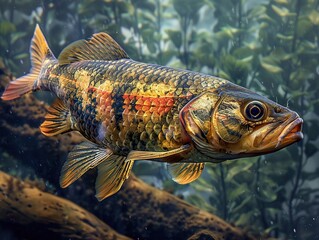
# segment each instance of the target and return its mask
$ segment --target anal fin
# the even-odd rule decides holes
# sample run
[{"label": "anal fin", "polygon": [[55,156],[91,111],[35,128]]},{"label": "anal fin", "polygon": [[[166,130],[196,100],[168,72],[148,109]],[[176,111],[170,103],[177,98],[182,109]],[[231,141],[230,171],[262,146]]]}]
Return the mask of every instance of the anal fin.
[{"label": "anal fin", "polygon": [[64,188],[68,186],[81,177],[84,173],[100,164],[102,162],[106,160],[111,156],[113,152],[106,148],[102,148],[90,142],[84,142],[75,146],[73,149],[68,155],[67,161],[63,165],[60,178],[60,185]]},{"label": "anal fin", "polygon": [[197,179],[201,174],[204,168],[204,163],[175,163],[171,164],[168,164],[168,170],[174,181],[180,184],[187,184]]},{"label": "anal fin", "polygon": [[96,198],[100,201],[118,192],[121,187],[126,179],[128,178],[133,165],[134,161],[125,161],[126,157],[122,156],[112,155],[108,160],[101,163],[98,167],[98,176],[96,180]]},{"label": "anal fin", "polygon": [[62,101],[62,100],[58,98],[54,102],[48,109],[48,112],[45,117],[45,121],[41,124],[40,129],[43,134],[47,136],[54,136],[58,134],[67,132],[72,130],[72,128],[71,115],[69,110]]}]

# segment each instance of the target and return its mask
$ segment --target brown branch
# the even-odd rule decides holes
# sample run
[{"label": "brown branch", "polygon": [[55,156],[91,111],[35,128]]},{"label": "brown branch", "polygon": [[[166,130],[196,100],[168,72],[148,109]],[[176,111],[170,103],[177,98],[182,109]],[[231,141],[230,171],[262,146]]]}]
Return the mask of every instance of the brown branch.
[{"label": "brown branch", "polygon": [[[128,228],[133,224],[135,229],[136,235],[129,235],[135,239],[140,236],[144,239],[154,239],[159,236],[159,239],[217,239],[234,239],[238,240],[243,239],[254,239],[254,238],[238,228],[228,223],[216,216],[189,204],[183,200],[167,192],[160,190],[145,183],[138,178],[132,175],[123,186],[122,190],[113,197],[105,200],[105,204],[103,210],[105,217],[109,217],[113,216],[114,222],[120,222],[123,227],[126,226],[125,232],[132,231]],[[116,214],[120,208],[122,214]],[[203,238],[208,235],[212,238]],[[196,236],[200,238],[193,238]]]},{"label": "brown branch", "polygon": [[[13,222],[14,224],[23,225],[38,224],[41,228],[45,228],[47,231],[55,233],[60,233],[62,237],[76,239],[108,239],[127,240],[128,238],[115,232],[113,229],[89,212],[75,204],[67,200],[42,191],[31,184],[20,180],[5,173],[0,171],[0,221]],[[29,228],[29,232],[34,230]]]}]

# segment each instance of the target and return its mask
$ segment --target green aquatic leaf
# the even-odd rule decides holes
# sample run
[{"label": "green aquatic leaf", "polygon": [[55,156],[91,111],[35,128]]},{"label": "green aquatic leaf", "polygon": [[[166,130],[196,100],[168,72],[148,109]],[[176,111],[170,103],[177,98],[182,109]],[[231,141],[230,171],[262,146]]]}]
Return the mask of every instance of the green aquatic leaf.
[{"label": "green aquatic leaf", "polygon": [[308,91],[296,90],[294,90],[290,92],[290,99],[298,99],[303,96],[307,96],[309,94]]},{"label": "green aquatic leaf", "polygon": [[308,16],[309,20],[310,18],[311,23],[313,23],[315,25],[319,25],[319,14],[318,10],[312,10],[310,14]]},{"label": "green aquatic leaf", "polygon": [[289,3],[288,0],[274,0],[274,2],[281,4],[288,4]]},{"label": "green aquatic leaf", "polygon": [[204,184],[197,182],[200,180],[197,180],[197,181],[191,184],[191,185],[196,191],[203,192],[213,192],[212,186],[208,184],[209,183]]},{"label": "green aquatic leaf", "polygon": [[252,218],[254,217],[254,212],[252,211],[247,211],[249,212],[244,212],[240,214],[240,216],[235,222],[236,225],[241,226],[247,226]]},{"label": "green aquatic leaf", "polygon": [[319,50],[317,44],[313,42],[305,40],[299,45],[298,46],[297,50],[296,50],[298,54],[304,54],[315,55],[313,54],[317,55],[319,54]]},{"label": "green aquatic leaf", "polygon": [[295,16],[296,14],[289,11],[290,10],[284,7],[278,7],[275,5],[271,5],[272,8],[275,13],[281,17],[284,17]]},{"label": "green aquatic leaf", "polygon": [[282,161],[282,159],[292,159],[292,157],[286,158],[280,156],[287,156],[287,154],[283,154],[278,156],[275,161],[271,161],[274,159],[267,160],[267,165],[263,164],[260,168],[258,172],[261,177],[269,178],[269,177],[274,179],[275,182],[278,179],[283,180],[287,178],[290,178],[290,175],[293,170],[293,165],[288,161]]},{"label": "green aquatic leaf", "polygon": [[300,68],[298,68],[290,74],[289,78],[296,86],[294,87],[298,87],[300,83],[302,83],[313,74],[313,72],[306,69]]},{"label": "green aquatic leaf", "polygon": [[276,217],[276,215],[282,211],[281,207],[280,205],[276,207],[275,205],[271,205],[271,207],[267,208],[267,212],[270,216],[275,217]]},{"label": "green aquatic leaf", "polygon": [[135,1],[131,1],[132,4],[135,8],[147,11],[147,10],[151,12],[154,12],[155,10],[155,6],[156,8],[154,1],[137,0],[133,0]]},{"label": "green aquatic leaf", "polygon": [[[273,225],[263,230],[263,234],[264,236],[268,236],[272,233],[271,232],[278,229],[280,225],[278,224],[274,224],[276,225]],[[278,210],[277,212],[279,212]],[[270,237],[269,239],[271,239]]]},{"label": "green aquatic leaf", "polygon": [[[216,169],[218,168],[218,164],[209,164],[209,166],[208,164],[206,168],[205,166],[205,169],[211,178],[213,178],[213,179],[217,177],[217,173]],[[219,163],[222,164],[224,163]]]},{"label": "green aquatic leaf", "polygon": [[264,58],[260,58],[260,63],[263,68],[264,69],[269,72],[272,73],[277,74],[282,72],[284,70],[281,67],[265,62]]},{"label": "green aquatic leaf", "polygon": [[[6,50],[4,49],[8,49],[9,45],[9,44],[6,40],[5,38],[0,35],[0,44],[1,48],[0,49],[0,53],[3,53],[1,52]],[[0,59],[2,57],[1,55]]]},{"label": "green aquatic leaf", "polygon": [[282,40],[289,41],[293,40],[293,36],[291,35],[289,35],[287,36],[280,33],[278,33],[277,32],[276,37]]},{"label": "green aquatic leaf", "polygon": [[13,57],[18,60],[25,59],[29,57],[29,54],[27,53],[20,53],[22,54],[18,54]]},{"label": "green aquatic leaf", "polygon": [[242,162],[237,161],[231,166],[229,166],[229,170],[226,177],[226,181],[231,181],[236,175],[248,172],[250,168],[254,165],[254,163],[258,157],[254,157],[253,159],[243,159],[239,160]]},{"label": "green aquatic leaf", "polygon": [[[232,212],[235,213],[240,213],[242,211],[244,210],[242,209],[246,207],[246,205],[251,205],[251,201],[252,201],[251,195],[246,194],[245,198],[242,200],[241,200],[239,204],[234,206],[232,209]],[[245,193],[242,190],[241,194]],[[229,199],[233,199],[235,198],[231,198]]]},{"label": "green aquatic leaf", "polygon": [[256,51],[262,47],[260,43],[261,42],[254,41],[252,42],[251,42],[247,44],[246,45],[247,48],[252,51]]},{"label": "green aquatic leaf", "polygon": [[251,50],[251,48],[246,45],[245,46],[235,49],[234,49],[233,53],[234,57],[236,57],[239,61],[246,62],[250,62],[250,59],[251,61],[255,52]]},{"label": "green aquatic leaf", "polygon": [[231,79],[231,78],[225,71],[221,70],[220,69],[218,76],[225,79]]},{"label": "green aquatic leaf", "polygon": [[176,48],[179,49],[180,49],[180,48],[182,44],[182,35],[180,31],[176,30],[166,30],[166,32]]},{"label": "green aquatic leaf", "polygon": [[207,192],[213,192],[214,186],[212,186],[212,185],[206,177],[201,177],[192,183],[191,184],[192,187],[197,190]]},{"label": "green aquatic leaf", "polygon": [[148,28],[147,24],[146,26],[144,25],[141,32],[142,34],[141,33],[144,42],[146,43],[147,47],[151,54],[156,52],[156,45],[155,43],[153,29],[149,28]]},{"label": "green aquatic leaf", "polygon": [[252,61],[254,56],[252,55],[250,55],[250,56],[243,58],[238,61],[241,61],[243,63],[250,63]]},{"label": "green aquatic leaf", "polygon": [[277,193],[282,187],[277,186],[277,182],[276,184],[272,179],[268,178],[264,178],[262,179],[262,183],[257,189],[258,193],[257,196],[260,201],[266,202],[271,203],[269,202],[274,202],[277,198]]},{"label": "green aquatic leaf", "polygon": [[233,55],[227,54],[222,57],[220,62],[221,68],[229,77],[228,79],[234,81],[236,84],[239,81],[247,79],[250,67],[249,58],[244,60],[235,58]]},{"label": "green aquatic leaf", "polygon": [[22,38],[28,34],[25,32],[14,32],[13,34],[12,32],[11,39],[11,44],[13,44],[18,40]]},{"label": "green aquatic leaf", "polygon": [[177,51],[171,50],[167,50],[163,52],[161,56],[162,56],[162,63],[163,65],[167,65],[171,60],[172,58],[178,54]]},{"label": "green aquatic leaf", "polygon": [[308,18],[303,18],[299,20],[297,24],[297,34],[299,37],[304,36],[307,34],[312,32],[313,30],[313,25]]},{"label": "green aquatic leaf", "polygon": [[205,4],[204,0],[189,1],[181,0],[173,0],[173,4],[174,8],[178,14],[182,17],[188,17],[192,18],[195,23],[197,22],[196,19],[198,19],[197,13],[200,8]]},{"label": "green aquatic leaf", "polygon": [[[249,188],[251,187],[248,187],[247,183],[245,183],[237,185],[234,189],[229,189],[228,198],[234,200],[239,199],[237,198],[241,197],[246,194],[250,191]],[[231,182],[230,180],[226,180],[227,182]],[[250,201],[251,200],[250,198],[246,201]]]},{"label": "green aquatic leaf", "polygon": [[231,38],[230,39],[234,38],[237,34],[241,32],[241,30],[240,29],[229,26],[225,27],[223,27],[220,31],[215,34],[216,38],[220,40],[227,39]]},{"label": "green aquatic leaf", "polygon": [[269,27],[270,25],[268,24],[272,23],[275,23],[275,21],[272,17],[265,13],[266,14],[261,14],[259,17],[259,19],[263,21],[259,26],[259,30],[261,30]]},{"label": "green aquatic leaf", "polygon": [[287,53],[285,49],[283,48],[276,48],[271,54],[271,56],[265,58],[264,61],[270,64],[275,65],[279,62],[290,60],[296,55],[292,53]]},{"label": "green aquatic leaf", "polygon": [[15,24],[12,23],[8,21],[0,21],[0,35],[5,35],[10,34],[16,31],[16,27]]},{"label": "green aquatic leaf", "polygon": [[187,197],[186,196],[186,200],[190,203],[200,208],[201,209],[206,210],[210,212],[216,212],[216,208],[208,203],[204,198],[198,195],[193,194]]},{"label": "green aquatic leaf", "polygon": [[262,14],[265,14],[267,10],[266,6],[261,5],[257,5],[257,6],[253,8],[249,11],[249,15],[248,16],[252,18],[257,17],[255,18],[259,18]]}]

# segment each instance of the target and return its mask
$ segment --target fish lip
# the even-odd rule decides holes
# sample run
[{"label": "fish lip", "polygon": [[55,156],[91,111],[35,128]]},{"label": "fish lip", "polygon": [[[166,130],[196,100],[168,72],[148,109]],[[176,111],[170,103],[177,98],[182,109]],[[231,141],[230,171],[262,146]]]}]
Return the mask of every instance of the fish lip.
[{"label": "fish lip", "polygon": [[276,148],[280,147],[279,146],[284,144],[284,142],[288,143],[288,145],[297,141],[299,141],[303,139],[303,134],[301,131],[302,129],[303,119],[298,116],[295,118],[287,124],[285,128],[283,129],[282,133],[278,136],[277,143],[275,147]]}]

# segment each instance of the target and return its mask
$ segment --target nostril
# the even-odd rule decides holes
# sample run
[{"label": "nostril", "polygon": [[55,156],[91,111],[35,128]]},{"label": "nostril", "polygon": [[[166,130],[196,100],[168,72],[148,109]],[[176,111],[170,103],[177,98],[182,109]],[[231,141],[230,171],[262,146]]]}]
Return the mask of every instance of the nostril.
[{"label": "nostril", "polygon": [[282,111],[280,107],[276,106],[274,109],[275,113],[281,113],[281,111]]}]

